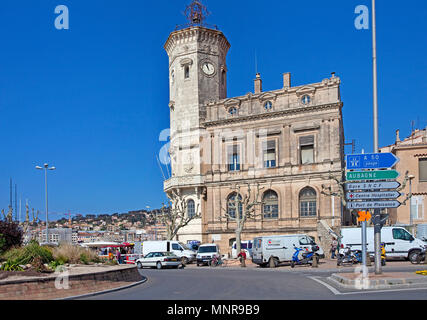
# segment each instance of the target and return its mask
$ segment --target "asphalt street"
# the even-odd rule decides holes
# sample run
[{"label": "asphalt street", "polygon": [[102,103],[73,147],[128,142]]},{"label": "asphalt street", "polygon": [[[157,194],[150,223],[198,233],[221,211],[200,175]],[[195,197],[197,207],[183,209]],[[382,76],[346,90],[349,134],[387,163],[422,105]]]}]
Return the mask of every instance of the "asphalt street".
[{"label": "asphalt street", "polygon": [[[427,300],[427,288],[405,288],[390,290],[381,290],[365,291],[347,290],[331,286],[326,280],[333,271],[322,271],[304,267],[290,271],[286,271],[278,269],[233,269],[201,267],[199,268],[187,268],[182,270],[170,269],[159,270],[147,269],[139,270],[141,274],[147,278],[146,282],[137,286],[115,292],[84,298],[88,300],[337,300],[341,299],[348,300],[364,300],[368,299],[385,300]],[[393,271],[408,271],[408,268],[401,268]]]}]

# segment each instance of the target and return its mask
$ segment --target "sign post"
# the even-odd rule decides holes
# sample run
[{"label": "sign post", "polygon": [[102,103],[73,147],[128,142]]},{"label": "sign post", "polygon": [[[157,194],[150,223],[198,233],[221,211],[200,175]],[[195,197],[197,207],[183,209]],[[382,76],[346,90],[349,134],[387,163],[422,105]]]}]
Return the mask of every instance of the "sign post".
[{"label": "sign post", "polygon": [[399,160],[393,153],[375,153],[371,154],[346,155],[346,167],[347,171],[346,176],[347,181],[353,181],[346,186],[347,191],[346,196],[348,209],[358,210],[359,217],[357,221],[361,222],[363,276],[367,276],[367,268],[366,264],[367,256],[367,236],[366,223],[371,217],[370,212],[365,210],[373,210],[372,222],[374,223],[375,270],[376,275],[381,273],[380,249],[381,235],[381,229],[387,217],[380,217],[380,209],[391,208],[397,208],[402,204],[397,199],[402,195],[396,190],[401,184],[394,180],[401,175],[395,170],[390,170]]}]

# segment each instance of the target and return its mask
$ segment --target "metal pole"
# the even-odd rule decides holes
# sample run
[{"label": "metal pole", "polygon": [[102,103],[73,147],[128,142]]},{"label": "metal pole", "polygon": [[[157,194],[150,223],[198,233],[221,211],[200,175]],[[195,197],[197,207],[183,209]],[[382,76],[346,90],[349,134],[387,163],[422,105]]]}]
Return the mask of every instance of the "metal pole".
[{"label": "metal pole", "polygon": [[411,231],[413,231],[412,228],[413,222],[413,218],[412,201],[412,180],[410,177],[409,182],[409,194],[410,200],[409,198],[410,204],[410,225]]},{"label": "metal pole", "polygon": [[[374,153],[378,153],[379,149],[378,142],[378,100],[377,89],[378,91],[377,82],[377,63],[376,40],[376,11],[375,0],[372,0],[372,33],[373,55],[373,120],[374,134],[373,132],[374,140]],[[374,225],[374,240],[375,262],[375,274],[382,274],[381,265],[381,225]],[[380,210],[375,208],[374,213],[375,217],[380,215]]]},{"label": "metal pole", "polygon": [[367,232],[366,225],[367,225],[366,221],[363,221],[362,224],[362,256],[363,276],[364,278],[367,277],[368,272],[367,265]]},{"label": "metal pole", "polygon": [[45,188],[46,212],[46,243],[49,243],[48,230],[48,196],[47,178],[47,171],[48,169],[46,165],[45,168]]}]

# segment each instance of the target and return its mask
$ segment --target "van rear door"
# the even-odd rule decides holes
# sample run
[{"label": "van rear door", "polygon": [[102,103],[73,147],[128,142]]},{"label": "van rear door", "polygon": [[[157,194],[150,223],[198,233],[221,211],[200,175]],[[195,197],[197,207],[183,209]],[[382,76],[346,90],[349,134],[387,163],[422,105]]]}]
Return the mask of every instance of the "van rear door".
[{"label": "van rear door", "polygon": [[254,263],[262,263],[263,242],[263,239],[261,238],[255,238],[254,241],[253,246],[252,259]]}]

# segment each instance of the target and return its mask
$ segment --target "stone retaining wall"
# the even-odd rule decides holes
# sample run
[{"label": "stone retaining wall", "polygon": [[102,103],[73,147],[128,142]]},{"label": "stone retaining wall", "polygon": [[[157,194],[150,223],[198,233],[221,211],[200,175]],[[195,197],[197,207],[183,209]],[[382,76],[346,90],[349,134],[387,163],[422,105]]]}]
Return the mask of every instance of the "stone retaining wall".
[{"label": "stone retaining wall", "polygon": [[[55,286],[55,281],[57,278],[57,274],[42,278],[38,278],[14,280],[5,280],[0,283],[0,300],[47,300],[64,298],[117,288],[131,284],[142,280],[143,278],[139,273],[135,265],[109,271],[105,271],[80,274],[72,274],[68,276],[68,289],[57,289]],[[66,284],[66,281],[56,281],[63,286]]]}]

